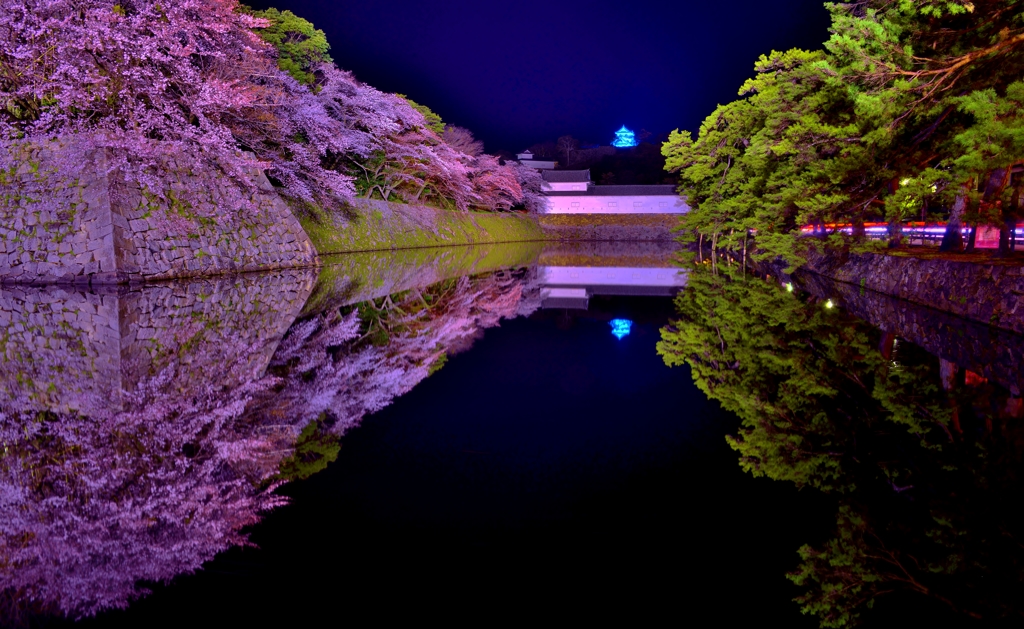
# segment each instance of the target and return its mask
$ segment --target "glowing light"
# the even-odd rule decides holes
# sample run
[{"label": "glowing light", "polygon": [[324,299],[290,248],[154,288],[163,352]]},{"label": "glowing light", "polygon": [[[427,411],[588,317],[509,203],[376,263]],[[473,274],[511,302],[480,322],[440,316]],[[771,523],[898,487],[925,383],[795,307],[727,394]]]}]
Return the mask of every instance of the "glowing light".
[{"label": "glowing light", "polygon": [[909,178],[905,178],[900,180],[900,185],[904,185],[904,186],[908,184],[913,180]]},{"label": "glowing light", "polygon": [[612,334],[620,340],[624,337],[630,334],[633,321],[626,319],[614,319],[609,322],[612,328]]},{"label": "glowing light", "polygon": [[834,302],[830,299],[829,299],[824,304],[827,309],[830,309],[834,307]]},{"label": "glowing light", "polygon": [[612,144],[613,147],[624,148],[637,146],[634,132],[623,126],[619,131],[615,132],[616,137]]},{"label": "glowing light", "polygon": [[788,281],[785,285],[787,292],[793,292],[794,289],[792,283],[788,283]]}]

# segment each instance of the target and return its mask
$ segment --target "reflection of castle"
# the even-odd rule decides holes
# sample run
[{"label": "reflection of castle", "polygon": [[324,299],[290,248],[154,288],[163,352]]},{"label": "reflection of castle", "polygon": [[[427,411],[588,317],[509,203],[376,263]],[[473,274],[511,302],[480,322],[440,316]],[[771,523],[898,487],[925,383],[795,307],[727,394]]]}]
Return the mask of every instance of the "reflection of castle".
[{"label": "reflection of castle", "polygon": [[677,268],[614,267],[560,266],[541,266],[538,270],[538,279],[541,284],[542,308],[555,308],[587,309],[590,297],[597,295],[624,296],[653,296],[670,297],[686,285],[687,273]]},{"label": "reflection of castle", "polygon": [[537,275],[542,308],[588,310],[591,297],[599,296],[648,296],[667,297],[675,295],[687,282],[687,272],[677,267],[674,261],[678,243],[631,243],[625,248],[619,243],[604,243],[594,242],[556,245],[551,247],[540,256]]}]

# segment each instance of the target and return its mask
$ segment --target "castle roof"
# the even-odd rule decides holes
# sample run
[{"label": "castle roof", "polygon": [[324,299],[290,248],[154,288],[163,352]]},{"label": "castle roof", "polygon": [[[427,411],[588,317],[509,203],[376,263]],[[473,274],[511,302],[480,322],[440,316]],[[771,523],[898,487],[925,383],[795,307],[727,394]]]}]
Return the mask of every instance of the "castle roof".
[{"label": "castle roof", "polygon": [[587,183],[591,181],[589,169],[585,170],[548,170],[543,172],[544,181],[551,183]]},{"label": "castle roof", "polygon": [[670,184],[663,185],[595,185],[589,186],[586,192],[578,191],[554,191],[544,192],[548,196],[578,196],[582,195],[591,196],[679,196],[674,185]]}]

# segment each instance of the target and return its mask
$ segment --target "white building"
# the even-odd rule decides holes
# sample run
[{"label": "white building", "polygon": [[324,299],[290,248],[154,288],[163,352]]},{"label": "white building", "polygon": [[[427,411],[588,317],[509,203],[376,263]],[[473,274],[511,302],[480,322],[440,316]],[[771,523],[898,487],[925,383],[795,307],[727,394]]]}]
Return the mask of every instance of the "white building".
[{"label": "white building", "polygon": [[545,170],[542,174],[544,180],[542,185],[542,189],[545,193],[574,191],[585,192],[592,183],[590,176],[589,170]]},{"label": "white building", "polygon": [[536,158],[528,149],[522,153],[516,154],[520,164],[533,167],[540,170],[554,169],[557,165],[557,161],[544,158]]},{"label": "white building", "polygon": [[589,170],[573,171],[551,171],[543,171],[544,183],[542,189],[547,199],[546,213],[615,214],[665,213],[678,214],[689,212],[689,208],[683,199],[677,194],[673,185],[594,185],[590,178]]}]

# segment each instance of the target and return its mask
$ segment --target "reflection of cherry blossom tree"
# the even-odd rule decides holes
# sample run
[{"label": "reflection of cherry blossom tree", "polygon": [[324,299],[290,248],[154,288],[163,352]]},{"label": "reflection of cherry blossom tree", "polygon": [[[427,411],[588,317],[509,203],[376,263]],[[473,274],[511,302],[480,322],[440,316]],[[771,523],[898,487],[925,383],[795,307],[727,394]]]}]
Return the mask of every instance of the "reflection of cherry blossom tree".
[{"label": "reflection of cherry blossom tree", "polygon": [[[366,415],[380,410],[428,376],[447,353],[469,342],[483,329],[495,326],[502,317],[515,317],[523,297],[524,279],[508,271],[490,275],[455,280],[385,298],[344,315],[332,310],[295,325],[283,341],[272,362],[271,371],[281,374],[286,385],[266,401],[274,408],[260,411],[279,416],[293,416],[306,423],[326,413],[331,416],[334,431],[341,432],[356,424]],[[377,344],[370,341],[374,325],[385,328],[387,343]],[[366,308],[374,310],[373,315],[366,315]],[[423,291],[429,291],[429,306]]]},{"label": "reflection of cherry blossom tree", "polygon": [[[211,317],[179,317],[156,361],[132,387],[120,389],[121,409],[37,397],[34,389],[5,388],[6,395],[20,398],[0,401],[0,513],[0,611],[12,599],[21,609],[51,609],[74,618],[125,605],[145,592],[144,583],[166,581],[179,574],[192,572],[229,546],[247,543],[244,528],[258,521],[260,513],[283,502],[273,491],[286,473],[300,478],[306,469],[295,450],[296,440],[317,441],[303,453],[331,452],[330,442],[367,415],[383,408],[436,370],[447,354],[465,347],[485,328],[535,307],[536,300],[524,300],[530,278],[522,270],[451,280],[347,308],[332,307],[295,323],[278,346],[266,375],[259,365],[279,335],[272,330],[254,334],[253,318],[237,318],[213,335]],[[240,299],[221,296],[216,301],[236,310]],[[88,415],[68,409],[89,408]],[[145,354],[128,348],[125,355]]]},{"label": "reflection of cherry blossom tree", "polygon": [[[292,433],[252,431],[237,422],[250,399],[274,383],[268,378],[221,391],[213,372],[208,386],[181,395],[173,385],[181,364],[173,364],[131,395],[131,410],[103,415],[54,414],[45,411],[10,414],[0,410],[0,437],[7,446],[0,467],[0,587],[27,602],[55,604],[68,616],[88,615],[109,607],[122,607],[141,593],[137,581],[166,581],[177,574],[192,572],[220,551],[245,541],[240,529],[257,521],[259,513],[282,502],[272,491],[277,463]],[[207,347],[192,356],[212,367],[228,352],[243,356],[257,347]]]}]

